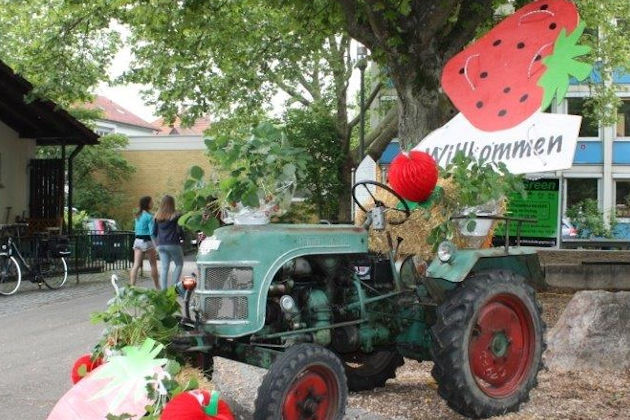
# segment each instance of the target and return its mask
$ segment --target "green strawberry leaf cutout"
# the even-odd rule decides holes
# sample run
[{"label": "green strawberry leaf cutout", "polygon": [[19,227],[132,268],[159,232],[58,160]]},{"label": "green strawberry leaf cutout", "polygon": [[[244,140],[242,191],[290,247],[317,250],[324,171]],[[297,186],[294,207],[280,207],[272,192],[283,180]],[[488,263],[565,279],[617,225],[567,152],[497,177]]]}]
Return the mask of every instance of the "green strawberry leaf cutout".
[{"label": "green strawberry leaf cutout", "polygon": [[592,49],[588,46],[582,45],[578,45],[577,42],[581,36],[586,26],[582,21],[571,34],[567,36],[566,29],[562,29],[555,42],[553,54],[543,59],[543,63],[546,65],[547,69],[544,74],[539,80],[538,85],[544,89],[544,95],[541,108],[544,111],[551,103],[555,95],[559,101],[563,99],[568,89],[571,75],[581,81],[588,77],[592,70],[593,65],[578,61],[575,58],[585,55]]},{"label": "green strawberry leaf cutout", "polygon": [[148,337],[141,346],[127,346],[122,349],[123,354],[111,356],[106,364],[92,374],[95,379],[107,379],[111,381],[91,398],[96,399],[106,397],[110,398],[110,410],[115,410],[125,398],[134,398],[137,402],[145,393],[145,387],[148,377],[154,377],[155,369],[165,366],[168,360],[164,358],[155,359],[165,347],[161,344]]}]

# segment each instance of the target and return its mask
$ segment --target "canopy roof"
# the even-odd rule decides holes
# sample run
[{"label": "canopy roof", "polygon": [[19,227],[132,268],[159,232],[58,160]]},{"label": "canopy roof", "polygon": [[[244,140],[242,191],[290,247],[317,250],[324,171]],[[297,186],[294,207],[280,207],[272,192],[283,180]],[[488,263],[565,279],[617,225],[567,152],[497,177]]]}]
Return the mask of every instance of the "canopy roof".
[{"label": "canopy roof", "polygon": [[38,145],[82,145],[97,144],[99,136],[80,122],[59,106],[50,100],[35,100],[31,102],[26,101],[26,95],[33,90],[33,86],[0,60],[0,120],[17,132],[21,138],[28,138],[35,139]]}]

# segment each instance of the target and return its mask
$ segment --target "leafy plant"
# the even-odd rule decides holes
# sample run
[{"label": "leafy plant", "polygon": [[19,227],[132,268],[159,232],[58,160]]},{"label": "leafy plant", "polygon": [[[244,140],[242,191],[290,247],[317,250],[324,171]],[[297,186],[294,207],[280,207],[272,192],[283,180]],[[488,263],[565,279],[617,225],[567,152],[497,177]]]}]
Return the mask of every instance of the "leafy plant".
[{"label": "leafy plant", "polygon": [[455,222],[449,219],[453,216],[465,213],[470,214],[471,218],[466,224],[466,230],[470,232],[476,228],[476,223],[473,217],[477,207],[495,200],[499,200],[514,192],[526,195],[522,176],[511,174],[503,162],[491,163],[468,156],[460,151],[455,155],[450,164],[440,172],[440,178],[451,179],[454,185],[453,191],[448,194],[440,194],[438,203],[442,206],[442,212],[446,220],[431,230],[427,242],[436,248],[443,240],[452,239],[457,228]]},{"label": "leafy plant", "polygon": [[171,339],[179,330],[178,321],[176,316],[180,311],[180,305],[177,299],[177,294],[173,286],[164,290],[144,289],[128,286],[110,301],[106,310],[92,314],[91,320],[95,323],[103,322],[107,325],[100,342],[95,346],[94,357],[103,354],[106,349],[112,349],[117,350],[129,345],[141,345],[148,337],[160,343],[170,343]]},{"label": "leafy plant", "polygon": [[264,122],[248,130],[238,130],[234,133],[221,134],[205,140],[211,161],[218,170],[218,179],[203,180],[204,172],[199,166],[191,168],[189,179],[185,182],[182,196],[187,212],[180,219],[180,224],[194,230],[201,230],[210,235],[218,224],[211,214],[218,208],[244,206],[258,208],[273,203],[288,207],[297,178],[304,172],[309,157],[302,148],[295,147],[290,144],[284,131],[280,129],[270,122]]},{"label": "leafy plant", "polygon": [[606,225],[603,216],[603,214],[599,209],[597,200],[591,199],[586,199],[573,205],[566,210],[566,215],[576,227],[579,238],[586,238],[599,237],[608,238],[612,237],[612,232]]}]

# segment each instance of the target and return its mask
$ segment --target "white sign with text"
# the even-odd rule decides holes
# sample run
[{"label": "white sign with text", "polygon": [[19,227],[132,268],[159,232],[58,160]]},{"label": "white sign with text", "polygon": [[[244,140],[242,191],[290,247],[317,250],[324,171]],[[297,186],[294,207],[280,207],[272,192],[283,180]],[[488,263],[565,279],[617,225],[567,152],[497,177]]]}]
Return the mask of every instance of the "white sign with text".
[{"label": "white sign with text", "polygon": [[537,112],[517,126],[502,131],[488,132],[477,129],[460,113],[443,126],[429,134],[414,149],[429,153],[442,168],[450,162],[458,150],[468,155],[489,162],[503,162],[511,173],[518,174],[552,171],[566,169],[572,166],[582,116]]}]

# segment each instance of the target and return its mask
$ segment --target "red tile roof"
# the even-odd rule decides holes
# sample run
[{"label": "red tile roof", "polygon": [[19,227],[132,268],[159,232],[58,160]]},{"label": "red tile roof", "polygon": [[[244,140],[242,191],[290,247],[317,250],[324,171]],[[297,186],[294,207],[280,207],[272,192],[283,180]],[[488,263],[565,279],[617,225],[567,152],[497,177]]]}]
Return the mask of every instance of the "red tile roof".
[{"label": "red tile roof", "polygon": [[171,125],[166,125],[163,118],[157,120],[152,123],[154,128],[159,131],[157,135],[203,135],[204,131],[210,126],[211,122],[210,117],[202,117],[195,121],[193,125],[189,127],[182,127],[180,118],[176,118],[175,122]]},{"label": "red tile roof", "polygon": [[114,122],[145,128],[151,128],[156,129],[153,125],[139,117],[115,102],[101,95],[97,95],[93,102],[83,105],[88,109],[100,109],[103,113],[103,119]]}]

